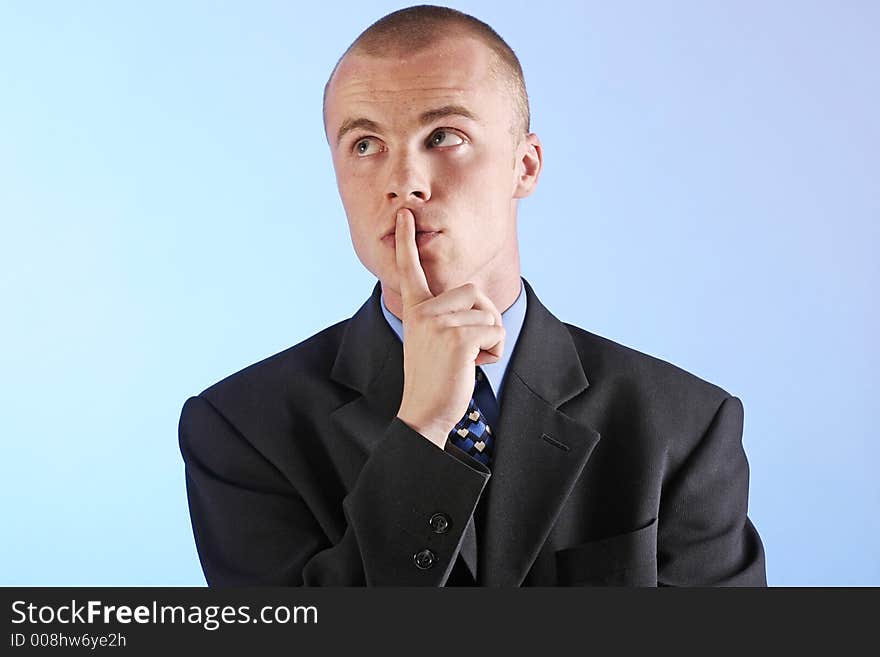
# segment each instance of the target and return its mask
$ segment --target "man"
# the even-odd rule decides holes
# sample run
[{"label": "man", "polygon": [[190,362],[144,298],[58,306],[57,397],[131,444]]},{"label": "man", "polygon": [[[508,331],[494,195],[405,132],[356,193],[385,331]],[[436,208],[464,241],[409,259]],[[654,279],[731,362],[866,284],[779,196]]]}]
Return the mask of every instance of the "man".
[{"label": "man", "polygon": [[520,272],[516,227],[517,201],[533,192],[543,164],[541,142],[529,129],[528,103],[521,68],[512,50],[486,24],[451,9],[422,6],[394,12],[367,29],[342,56],[325,89],[325,129],[355,252],[380,282],[355,316],[217,383],[184,404],[179,428],[194,535],[208,584],[341,585],[765,585],[764,547],[747,515],[748,467],[741,443],[743,406],[736,397],[673,366],[559,321],[542,304]]}]

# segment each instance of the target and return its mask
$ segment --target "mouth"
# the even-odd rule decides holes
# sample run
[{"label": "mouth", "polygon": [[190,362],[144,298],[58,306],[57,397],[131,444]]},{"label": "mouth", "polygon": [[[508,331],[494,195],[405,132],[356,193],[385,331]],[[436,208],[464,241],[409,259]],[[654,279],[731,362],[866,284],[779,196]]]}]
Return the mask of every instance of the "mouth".
[{"label": "mouth", "polygon": [[[442,231],[426,230],[416,230],[416,240],[417,246],[421,247],[435,240],[438,236],[442,234]],[[387,246],[394,247],[396,243],[396,238],[395,233],[393,231],[382,237],[381,241]]]}]

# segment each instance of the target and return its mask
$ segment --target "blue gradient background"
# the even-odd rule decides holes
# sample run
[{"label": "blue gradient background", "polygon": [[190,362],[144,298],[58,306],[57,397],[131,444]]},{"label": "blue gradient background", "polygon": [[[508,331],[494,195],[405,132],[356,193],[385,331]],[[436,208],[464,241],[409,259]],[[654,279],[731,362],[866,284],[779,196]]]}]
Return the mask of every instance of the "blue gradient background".
[{"label": "blue gradient background", "polygon": [[[328,2],[302,9],[294,2],[0,2],[0,298],[0,418],[3,541],[0,545],[0,585],[203,585],[189,522],[176,430],[182,402],[215,381],[351,315],[370,294],[374,280],[354,256],[322,129],[321,88],[340,53],[363,28],[401,3]],[[880,585],[880,450],[876,425],[878,234],[880,5],[873,2],[504,2],[456,3],[495,27],[521,56],[532,101],[533,127],[544,143],[546,161],[538,191],[519,206],[523,273],[558,318],[672,362],[742,398],[746,412],[744,441],[752,468],[750,513],[766,544],[769,583],[776,585]]]}]

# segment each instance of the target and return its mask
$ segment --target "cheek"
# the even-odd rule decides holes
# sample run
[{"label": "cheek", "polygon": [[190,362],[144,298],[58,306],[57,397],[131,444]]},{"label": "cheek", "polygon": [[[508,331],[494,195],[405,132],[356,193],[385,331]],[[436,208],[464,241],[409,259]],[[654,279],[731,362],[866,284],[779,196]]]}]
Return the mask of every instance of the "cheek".
[{"label": "cheek", "polygon": [[434,188],[442,188],[443,193],[453,198],[465,199],[477,197],[484,193],[486,189],[488,167],[483,159],[478,157],[471,158],[450,159],[435,168]]},{"label": "cheek", "polygon": [[342,199],[346,207],[354,204],[363,199],[363,190],[366,186],[362,176],[358,175],[349,168],[342,171],[337,174],[337,185]]},{"label": "cheek", "polygon": [[374,176],[344,172],[337,176],[337,185],[339,193],[347,218],[350,230],[355,238],[370,234],[376,227],[370,223],[374,222],[379,212],[378,205],[381,201],[381,196],[377,198]]},{"label": "cheek", "polygon": [[374,167],[367,162],[363,162],[344,157],[334,160],[334,167],[339,191],[344,200],[355,202],[359,197],[354,196],[360,194],[371,187],[377,173]]},{"label": "cheek", "polygon": [[371,214],[368,207],[370,202],[369,191],[369,184],[363,175],[359,175],[349,167],[337,167],[336,172],[337,189],[344,208],[351,237],[356,250],[361,253],[368,242],[370,234],[370,227],[366,224]]},{"label": "cheek", "polygon": [[489,216],[506,208],[510,193],[510,181],[512,177],[512,170],[509,162],[496,157],[481,156],[472,158],[466,162],[459,162],[447,169],[443,177],[448,195],[463,205],[480,220],[489,220]]}]

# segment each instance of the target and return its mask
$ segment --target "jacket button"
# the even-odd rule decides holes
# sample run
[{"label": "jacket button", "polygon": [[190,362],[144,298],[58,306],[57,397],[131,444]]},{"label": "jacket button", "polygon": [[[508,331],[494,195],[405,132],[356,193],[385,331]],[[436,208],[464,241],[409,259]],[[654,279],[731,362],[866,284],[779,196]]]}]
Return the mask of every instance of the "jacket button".
[{"label": "jacket button", "polygon": [[429,524],[435,533],[440,534],[445,533],[449,528],[451,524],[450,518],[445,513],[436,513],[429,519]]},{"label": "jacket button", "polygon": [[436,558],[434,553],[428,549],[424,549],[413,555],[414,564],[420,569],[426,570],[430,568],[434,565]]}]

